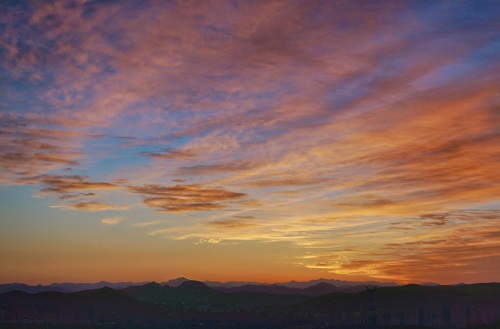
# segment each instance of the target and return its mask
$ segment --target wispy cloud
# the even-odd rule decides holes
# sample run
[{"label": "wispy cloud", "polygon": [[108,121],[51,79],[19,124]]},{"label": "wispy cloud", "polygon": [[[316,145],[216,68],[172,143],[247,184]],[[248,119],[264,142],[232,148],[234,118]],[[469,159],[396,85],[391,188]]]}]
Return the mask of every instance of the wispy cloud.
[{"label": "wispy cloud", "polygon": [[239,220],[219,221],[215,221],[210,223],[210,225],[212,225],[215,227],[222,229],[235,229],[248,228],[256,225],[257,224],[253,223],[247,219],[237,219]]},{"label": "wispy cloud", "polygon": [[[146,211],[168,212],[168,220],[146,220],[133,225],[155,235],[198,241],[250,240],[288,242],[312,252],[300,265],[346,274],[351,273],[410,279],[425,276],[424,270],[410,274],[410,268],[435,268],[438,260],[452,268],[472,268],[496,257],[496,244],[481,245],[481,234],[492,234],[486,223],[498,221],[497,214],[483,211],[494,208],[500,194],[499,117],[497,10],[471,2],[426,3],[285,1],[200,3],[152,1],[144,2],[35,2],[0,4],[2,15],[0,50],[2,72],[0,128],[0,183],[39,186],[38,196],[58,197],[57,208],[87,211],[123,210],[137,198]],[[471,246],[486,256],[478,260],[465,252],[455,252],[439,235],[453,239],[460,228],[478,232],[469,236]],[[198,211],[199,217],[188,222],[175,221],[176,216]],[[440,252],[454,254],[454,261],[445,262]],[[401,246],[412,260],[403,258],[395,250]],[[471,223],[482,224],[476,230]]]},{"label": "wispy cloud", "polygon": [[187,151],[177,150],[166,150],[162,152],[141,152],[140,155],[147,157],[163,159],[185,159],[190,160],[196,157],[193,153]]},{"label": "wispy cloud", "polygon": [[103,224],[110,225],[115,225],[125,220],[125,218],[121,217],[108,217],[106,218],[102,218],[101,221]]},{"label": "wispy cloud", "polygon": [[[115,189],[118,187],[112,183],[104,182],[90,182],[86,180],[89,178],[77,175],[67,175],[63,176],[53,175],[43,175],[41,176],[37,176],[24,179],[25,182],[42,185],[47,187],[42,188],[40,192],[43,193],[54,193],[67,195],[67,193],[85,190],[110,190]],[[79,194],[85,196],[90,196],[92,192]]]},{"label": "wispy cloud", "polygon": [[58,197],[58,199],[63,200],[79,198],[84,197],[90,197],[95,196],[98,194],[91,192],[87,193],[83,193],[71,194],[65,194]]},{"label": "wispy cloud", "polygon": [[[370,251],[363,248],[349,249],[317,253],[312,257],[307,258],[307,266],[313,268],[320,267],[339,274],[353,273],[369,275],[381,278],[391,278],[398,277],[401,281],[412,282],[428,280],[432,278],[442,282],[454,282],[460,279],[469,280],[487,267],[489,262],[498,257],[498,249],[499,245],[496,239],[498,232],[495,228],[499,223],[500,219],[498,211],[464,211],[454,213],[425,215],[407,223],[405,227],[413,234],[398,235],[392,235],[391,242],[371,244]],[[449,225],[440,224],[427,226],[429,217],[438,219],[439,224],[446,217],[449,221]]]},{"label": "wispy cloud", "polygon": [[97,212],[111,210],[129,210],[127,205],[118,206],[101,202],[93,201],[88,202],[80,202],[63,205],[55,205],[50,207],[57,208],[65,210],[77,210],[82,211]]},{"label": "wispy cloud", "polygon": [[247,194],[228,191],[222,188],[207,187],[199,185],[185,185],[163,186],[153,184],[140,187],[132,186],[128,190],[143,196],[143,200],[145,205],[152,207],[159,211],[168,211],[175,212],[190,211],[213,210],[222,209],[226,207],[225,202],[244,198]]},{"label": "wispy cloud", "polygon": [[142,228],[143,227],[147,227],[156,225],[161,224],[167,222],[164,220],[152,220],[154,221],[141,222],[133,224],[133,226]]},{"label": "wispy cloud", "polygon": [[0,148],[0,167],[3,171],[0,175],[0,180],[9,183],[15,183],[17,179],[38,174],[43,174],[47,171],[70,166],[77,166],[85,154],[78,149],[77,142],[78,134],[72,133],[68,131],[49,129],[38,129],[31,127],[37,120],[32,118],[26,117],[19,123],[12,123],[8,115],[4,114],[0,116],[0,141],[2,142]]}]

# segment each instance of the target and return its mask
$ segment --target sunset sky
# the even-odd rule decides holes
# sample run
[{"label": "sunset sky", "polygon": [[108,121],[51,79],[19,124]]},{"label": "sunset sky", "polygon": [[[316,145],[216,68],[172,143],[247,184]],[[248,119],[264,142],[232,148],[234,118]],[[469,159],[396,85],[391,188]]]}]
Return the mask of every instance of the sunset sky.
[{"label": "sunset sky", "polygon": [[244,280],[270,282],[324,278],[347,280],[456,283],[500,281],[500,4],[495,1],[169,1],[163,0],[103,1],[0,1],[0,283],[19,282],[29,283],[119,281],[164,281],[180,276],[201,280]]}]

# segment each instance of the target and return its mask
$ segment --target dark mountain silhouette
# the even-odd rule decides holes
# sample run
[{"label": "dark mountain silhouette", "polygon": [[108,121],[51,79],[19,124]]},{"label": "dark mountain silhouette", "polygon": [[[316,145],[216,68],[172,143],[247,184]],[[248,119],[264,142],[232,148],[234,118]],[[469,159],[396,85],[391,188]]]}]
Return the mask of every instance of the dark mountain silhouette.
[{"label": "dark mountain silhouette", "polygon": [[337,324],[367,322],[371,301],[376,312],[377,321],[380,326],[411,325],[430,327],[463,328],[475,325],[493,323],[500,320],[498,312],[500,308],[500,284],[478,284],[462,286],[422,286],[413,284],[399,287],[383,287],[357,293],[334,293],[309,299],[295,305],[291,309],[296,316],[307,314],[315,314],[319,316],[326,314],[329,322]]},{"label": "dark mountain silhouette", "polygon": [[[230,293],[239,292],[270,293],[268,294],[300,295],[311,296],[318,296],[336,292],[347,292],[351,293],[360,292],[366,290],[366,285],[343,286],[339,287],[325,282],[321,282],[312,286],[308,286],[305,288],[292,288],[276,284],[268,285],[261,285],[251,284],[234,287],[214,287],[214,289],[224,292]],[[368,287],[372,288],[375,286],[370,286]]]},{"label": "dark mountain silhouette", "polygon": [[421,283],[420,285],[425,286],[439,286],[440,284],[433,282],[423,282],[425,283]]},{"label": "dark mountain silhouette", "polygon": [[301,289],[296,289],[278,285],[275,284],[271,285],[246,284],[241,286],[232,287],[226,288],[228,287],[215,287],[213,288],[223,292],[233,293],[238,292],[268,293],[271,294],[300,294]]},{"label": "dark mountain silhouette", "polygon": [[335,292],[338,292],[343,291],[338,287],[334,285],[325,282],[321,282],[303,289],[301,291],[309,296],[317,296]]},{"label": "dark mountain silhouette", "polygon": [[[208,287],[219,288],[232,288],[234,287],[264,285],[264,286],[277,285],[292,288],[302,289],[322,283],[328,283],[335,286],[340,287],[359,286],[357,287],[376,286],[380,287],[385,286],[398,286],[399,284],[392,282],[388,282],[368,281],[362,282],[346,281],[330,279],[317,279],[315,280],[300,282],[294,281],[271,284],[259,282],[241,281],[220,282],[218,281],[203,281]],[[160,283],[163,285],[167,285],[173,287],[177,287],[185,281],[191,281],[184,277],[180,277],[175,279]]]},{"label": "dark mountain silhouette", "polygon": [[144,298],[148,296],[156,295],[163,292],[164,290],[173,289],[173,288],[167,286],[163,286],[155,282],[151,282],[144,285],[138,286],[131,286],[123,289],[123,291],[132,296],[136,298]]},{"label": "dark mountain silhouette", "polygon": [[[228,282],[212,281],[203,281],[203,283],[210,287],[226,287],[226,288],[252,284],[257,285],[268,285],[267,283],[263,283],[246,281],[232,281]],[[177,287],[181,285],[184,281],[190,281],[190,279],[184,277],[181,277],[160,283],[163,285],[167,285],[173,287]]]},{"label": "dark mountain silhouette", "polygon": [[376,286],[380,287],[391,286],[399,286],[399,284],[392,282],[367,281],[359,282],[338,280],[332,279],[324,279],[319,279],[301,282],[293,281],[280,283],[276,283],[279,285],[288,287],[293,288],[306,288],[315,285],[319,283],[328,283],[338,287],[357,286],[361,287],[368,286]]},{"label": "dark mountain silhouette", "polygon": [[269,283],[258,282],[252,281],[231,281],[227,282],[211,281],[203,281],[207,286],[212,287],[226,287],[228,288],[232,287],[236,287],[246,285],[269,285]]},{"label": "dark mountain silhouette", "polygon": [[8,284],[4,284],[0,285],[0,293],[3,293],[16,290],[25,292],[30,293],[37,293],[47,291],[55,291],[64,292],[65,290],[60,287],[43,286],[43,285],[32,286],[20,283],[10,283]]},{"label": "dark mountain silhouette", "polygon": [[246,292],[226,293],[207,286],[202,282],[190,280],[184,282],[177,288],[171,287],[166,285],[162,286],[155,283],[151,283],[141,286],[129,287],[122,290],[129,295],[142,301],[159,305],[164,305],[176,309],[202,310],[205,311],[221,311],[254,310],[262,307],[275,306],[286,306],[304,300],[307,296],[294,295],[296,296],[289,296],[281,294],[275,294],[252,292]]},{"label": "dark mountain silhouette", "polygon": [[[223,291],[225,290],[220,288],[232,288],[244,286],[248,288],[240,289],[235,289],[232,291],[251,291],[250,287],[263,286],[270,286],[269,291],[262,288],[255,288],[255,291],[266,292],[272,292],[277,289],[282,289],[275,286],[299,289],[303,289],[317,285],[321,283],[327,283],[340,288],[340,291],[353,292],[362,291],[366,285],[373,286],[397,286],[397,284],[390,282],[377,282],[373,281],[367,282],[355,282],[324,279],[318,279],[305,282],[298,282],[294,281],[276,284],[261,283],[253,282],[240,282],[234,281],[228,282],[206,281],[203,282],[206,286]],[[0,293],[16,290],[32,293],[36,293],[46,291],[73,292],[102,288],[106,286],[115,289],[121,289],[132,286],[141,286],[148,282],[119,282],[115,283],[104,281],[94,283],[53,283],[49,285],[40,285],[32,286],[20,283],[16,283],[0,284]],[[178,287],[183,283],[187,281],[195,281],[182,277],[164,282],[160,284],[172,287]],[[294,290],[288,293],[296,293]],[[307,294],[311,296],[316,294]],[[285,293],[285,289],[281,290]]]},{"label": "dark mountain silhouette", "polygon": [[180,278],[173,279],[166,282],[162,282],[161,284],[163,285],[167,285],[173,287],[177,287],[183,283],[185,281],[186,281],[190,280],[184,277],[178,277]]},{"label": "dark mountain silhouette", "polygon": [[72,283],[68,282],[64,283],[52,283],[47,287],[58,289],[65,292],[74,292],[95,289],[99,289],[105,287],[109,287],[115,289],[121,289],[130,286],[138,285],[142,285],[147,282],[116,282],[116,283],[104,281],[94,283]]},{"label": "dark mountain silhouette", "polygon": [[30,293],[36,293],[46,291],[73,292],[89,290],[93,289],[97,289],[105,287],[109,287],[115,289],[121,289],[126,287],[145,284],[147,282],[119,282],[115,283],[103,281],[93,283],[53,283],[49,285],[37,285],[33,286],[20,283],[14,283],[0,284],[0,293],[16,290],[24,291]]},{"label": "dark mountain silhouette", "polygon": [[[315,328],[472,328],[497,328],[500,323],[500,284],[493,283],[453,286],[432,286],[412,285],[374,288],[366,287],[363,291],[354,293],[338,292],[316,295],[322,291],[340,289],[327,283],[322,283],[303,289],[297,289],[275,285],[249,285],[245,287],[260,291],[239,291],[225,292],[209,287],[204,282],[186,280],[176,288],[152,282],[139,286],[132,286],[119,290],[108,287],[72,293],[52,292],[29,293],[16,291],[0,294],[0,328],[128,328]],[[263,292],[267,288],[280,293]],[[297,290],[303,294],[291,294]]]},{"label": "dark mountain silhouette", "polygon": [[199,281],[191,280],[186,280],[179,285],[178,288],[181,289],[188,291],[193,291],[198,293],[205,292],[212,293],[214,290],[210,288],[204,283]]},{"label": "dark mountain silhouette", "polygon": [[0,326],[17,324],[22,325],[30,324],[59,325],[69,325],[74,326],[81,325],[127,323],[156,324],[169,319],[152,305],[141,302],[122,291],[114,290],[110,288],[102,288],[100,289],[73,293],[43,292],[36,294],[30,294],[19,291],[14,291],[0,295]]},{"label": "dark mountain silhouette", "polygon": [[335,292],[343,291],[342,289],[330,284],[322,282],[312,286],[303,289],[297,288],[292,288],[280,285],[275,284],[271,285],[260,285],[250,284],[237,287],[232,287],[228,288],[224,287],[213,287],[220,291],[229,293],[242,292],[265,293],[271,294],[294,295],[317,296]]}]

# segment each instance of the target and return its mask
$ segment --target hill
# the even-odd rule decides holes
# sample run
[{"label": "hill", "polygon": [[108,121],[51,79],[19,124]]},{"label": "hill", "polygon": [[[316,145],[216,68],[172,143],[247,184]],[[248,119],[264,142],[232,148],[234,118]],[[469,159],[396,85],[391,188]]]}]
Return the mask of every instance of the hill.
[{"label": "hill", "polygon": [[286,287],[278,285],[249,285],[240,287],[240,291],[225,292],[208,286],[201,281],[185,280],[177,288],[152,282],[139,286],[132,286],[118,290],[107,287],[72,293],[52,292],[29,293],[16,291],[0,294],[0,328],[80,328],[96,326],[103,328],[270,328],[375,328],[469,328],[482,325],[494,325],[500,322],[500,284],[494,283],[452,286],[430,286],[412,285],[366,289],[360,292],[350,293],[338,291],[326,294],[317,295],[317,293],[339,288],[324,282],[304,289]]}]

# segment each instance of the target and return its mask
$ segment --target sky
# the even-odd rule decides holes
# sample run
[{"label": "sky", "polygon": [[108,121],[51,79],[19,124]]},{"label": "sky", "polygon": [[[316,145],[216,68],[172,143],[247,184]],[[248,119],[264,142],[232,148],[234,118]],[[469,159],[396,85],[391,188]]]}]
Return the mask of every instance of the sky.
[{"label": "sky", "polygon": [[1,1],[0,11],[0,282],[30,283],[120,281],[164,281],[181,276],[199,280],[274,282],[326,278],[355,281],[364,280],[407,282],[465,283],[500,281],[500,7],[497,1],[291,1],[180,1],[148,0],[114,1]]}]

